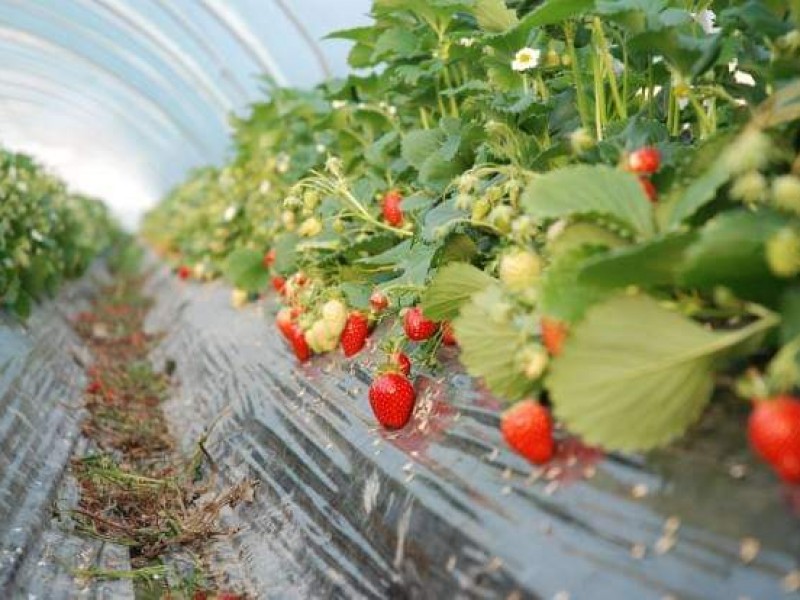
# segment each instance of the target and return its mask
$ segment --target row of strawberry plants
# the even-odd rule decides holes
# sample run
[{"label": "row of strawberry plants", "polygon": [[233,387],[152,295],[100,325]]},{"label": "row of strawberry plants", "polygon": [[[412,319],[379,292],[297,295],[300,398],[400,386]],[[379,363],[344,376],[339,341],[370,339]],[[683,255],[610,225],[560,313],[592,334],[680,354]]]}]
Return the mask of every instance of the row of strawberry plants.
[{"label": "row of strawberry plants", "polygon": [[359,351],[373,325],[384,320],[397,323],[380,343],[388,357],[369,393],[377,416],[386,426],[403,427],[414,405],[411,363],[434,368],[440,345],[457,341],[463,365],[499,397],[518,404],[505,414],[502,427],[510,445],[536,463],[548,460],[554,450],[551,412],[572,433],[609,450],[646,450],[669,443],[697,421],[717,386],[727,385],[756,404],[749,433],[756,450],[788,481],[800,481],[800,402],[791,396],[800,380],[800,159],[797,154],[800,119],[800,13],[783,3],[602,0],[549,0],[536,7],[524,0],[374,0],[371,25],[332,34],[352,42],[353,75],[309,90],[275,89],[235,125],[233,159],[223,167],[199,170],[146,218],[144,232],[153,245],[177,262],[182,277],[212,278],[222,273],[237,287],[233,300],[240,304],[272,283],[286,304],[276,322],[301,361],[341,345],[347,357]]},{"label": "row of strawberry plants", "polygon": [[53,294],[63,280],[81,275],[97,253],[109,245],[117,229],[105,206],[96,200],[79,195],[69,193],[63,183],[34,162],[30,157],[0,149],[0,269],[0,307],[24,318],[28,316],[35,301],[45,296]]}]

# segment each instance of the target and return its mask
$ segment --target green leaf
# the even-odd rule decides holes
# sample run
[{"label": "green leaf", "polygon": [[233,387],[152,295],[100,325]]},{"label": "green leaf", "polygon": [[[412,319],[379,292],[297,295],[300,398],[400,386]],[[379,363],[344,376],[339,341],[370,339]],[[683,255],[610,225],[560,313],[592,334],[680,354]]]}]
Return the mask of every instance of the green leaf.
[{"label": "green leaf", "polygon": [[547,241],[547,250],[550,255],[555,257],[570,252],[574,249],[585,246],[615,248],[629,244],[626,240],[597,225],[586,222],[578,222],[569,224],[555,239]]},{"label": "green leaf", "polygon": [[713,200],[716,196],[717,190],[730,179],[730,172],[723,160],[717,160],[706,173],[693,180],[676,202],[670,214],[668,222],[668,227],[675,227],[696,213],[699,209]]},{"label": "green leaf", "polygon": [[697,241],[687,249],[680,280],[684,286],[710,290],[717,286],[727,286],[740,298],[774,306],[780,293],[787,285],[786,281],[773,276],[766,261],[765,244],[785,223],[785,217],[766,210],[755,212],[741,210],[723,213],[711,220],[700,230]]},{"label": "green leaf", "polygon": [[350,282],[344,282],[339,284],[339,290],[344,294],[347,301],[347,305],[352,308],[366,310],[370,308],[369,300],[371,292],[371,287],[362,283]]},{"label": "green leaf", "polygon": [[586,261],[577,280],[581,282],[606,288],[623,287],[629,285],[651,286],[674,283],[683,264],[683,257],[687,247],[697,238],[694,232],[672,234],[665,234],[633,246],[614,249],[605,254]]},{"label": "green leaf", "polygon": [[249,292],[254,292],[263,288],[269,280],[269,272],[263,267],[263,253],[252,249],[240,248],[231,253],[227,258],[224,269],[225,277],[236,287]]},{"label": "green leaf", "polygon": [[418,170],[422,168],[429,157],[437,151],[443,142],[443,135],[437,130],[430,130],[421,129],[408,132],[403,138],[402,145],[402,157]]},{"label": "green leaf", "polygon": [[550,0],[540,5],[538,8],[529,14],[521,21],[520,26],[528,28],[545,26],[560,23],[569,19],[580,15],[590,9],[594,4],[594,0]]},{"label": "green leaf", "polygon": [[440,238],[447,233],[460,221],[464,219],[468,216],[467,212],[456,207],[454,199],[449,199],[434,207],[425,214],[424,225],[422,233],[423,239],[430,241]]},{"label": "green leaf", "polygon": [[472,376],[482,378],[493,393],[509,400],[515,400],[523,397],[535,389],[536,384],[525,378],[515,360],[525,346],[526,338],[525,333],[511,321],[497,317],[506,301],[499,286],[493,285],[477,293],[462,307],[460,316],[453,321],[453,327],[461,349],[460,359]]},{"label": "green leaf", "polygon": [[452,263],[443,267],[437,272],[423,296],[421,301],[424,314],[433,320],[451,320],[457,316],[462,305],[469,300],[472,295],[479,291],[496,282],[496,280],[481,270],[467,263]]},{"label": "green leaf", "polygon": [[503,0],[477,0],[477,4],[473,10],[479,25],[482,30],[492,33],[500,33],[505,31],[516,25],[518,21],[515,11],[508,8]]},{"label": "green leaf", "polygon": [[711,332],[694,322],[665,308],[648,296],[619,296],[593,308],[571,333],[560,356],[553,362],[548,382],[556,416],[588,443],[614,450],[646,450],[664,445],[681,434],[698,419],[713,390],[713,368],[724,353],[744,341],[774,326],[778,321],[773,314],[739,330],[720,333]]},{"label": "green leaf", "polygon": [[590,247],[584,247],[575,249],[556,258],[548,267],[542,277],[539,292],[539,300],[541,311],[549,316],[571,323],[581,319],[588,308],[592,305],[605,299],[609,294],[608,290],[580,281],[578,277],[586,261],[597,255],[600,250]]},{"label": "green leaf", "polygon": [[375,44],[373,59],[379,59],[388,54],[393,54],[399,57],[405,57],[409,56],[415,52],[417,47],[417,37],[412,30],[396,27],[384,31],[378,38]]},{"label": "green leaf", "polygon": [[536,219],[555,219],[579,216],[593,216],[609,219],[642,240],[654,235],[655,229],[653,209],[635,177],[629,173],[603,165],[580,165],[556,170],[536,178],[529,184],[523,194],[522,203],[526,211]]}]

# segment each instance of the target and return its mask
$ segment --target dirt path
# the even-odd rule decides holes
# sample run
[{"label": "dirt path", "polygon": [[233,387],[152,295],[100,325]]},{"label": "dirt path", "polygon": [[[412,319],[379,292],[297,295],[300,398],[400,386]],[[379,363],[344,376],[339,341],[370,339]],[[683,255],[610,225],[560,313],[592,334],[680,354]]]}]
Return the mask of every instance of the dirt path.
[{"label": "dirt path", "polygon": [[132,579],[137,597],[204,598],[243,598],[241,594],[222,591],[207,573],[207,546],[215,537],[226,534],[217,521],[221,510],[252,498],[253,488],[249,481],[213,494],[214,473],[200,439],[192,456],[178,456],[160,407],[175,385],[167,373],[155,372],[147,356],[158,337],[143,332],[143,323],[151,302],[143,295],[136,251],[129,247],[119,252],[110,262],[113,277],[90,310],[74,316],[75,328],[92,353],[93,364],[87,368],[88,383],[84,399],[89,415],[82,429],[91,449],[72,459],[72,470],[81,494],[71,516],[79,533],[128,547],[132,569],[127,571],[85,570],[75,574],[82,578]]}]

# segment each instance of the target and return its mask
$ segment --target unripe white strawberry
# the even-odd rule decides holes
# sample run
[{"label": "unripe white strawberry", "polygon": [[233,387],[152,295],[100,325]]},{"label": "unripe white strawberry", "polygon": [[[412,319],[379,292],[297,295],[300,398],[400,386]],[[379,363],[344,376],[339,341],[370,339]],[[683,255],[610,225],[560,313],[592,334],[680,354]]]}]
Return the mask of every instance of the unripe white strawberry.
[{"label": "unripe white strawberry", "polygon": [[473,221],[480,222],[486,217],[492,207],[486,198],[480,198],[473,204],[471,217]]},{"label": "unripe white strawberry", "polygon": [[800,215],[800,178],[793,175],[783,175],[774,179],[772,183],[772,198],[775,206],[783,210],[794,213],[796,215]]},{"label": "unripe white strawberry", "polygon": [[342,328],[338,328],[323,319],[314,322],[304,335],[307,342],[313,351],[317,353],[329,352],[333,350],[337,347]]},{"label": "unripe white strawberry", "polygon": [[766,254],[767,262],[771,271],[777,276],[787,278],[793,277],[800,273],[800,236],[797,231],[790,227],[785,227],[780,230],[767,241],[766,248]]},{"label": "unripe white strawberry", "polygon": [[231,295],[231,300],[232,306],[236,308],[240,308],[247,304],[248,300],[248,295],[247,291],[237,288],[232,290]]},{"label": "unripe white strawberry", "polygon": [[545,370],[549,361],[549,357],[545,349],[538,345],[529,345],[522,349],[518,357],[518,364],[525,377],[531,380],[535,380],[541,377]]},{"label": "unripe white strawberry", "polygon": [[747,204],[753,204],[761,202],[765,199],[767,190],[767,180],[759,171],[750,171],[737,177],[732,186],[730,192],[730,196],[735,199]]},{"label": "unripe white strawberry", "polygon": [[294,229],[296,225],[296,218],[294,212],[288,210],[284,210],[281,215],[281,220],[283,224],[284,228],[290,231]]},{"label": "unripe white strawberry", "polygon": [[511,229],[511,223],[514,215],[514,211],[511,207],[504,205],[494,207],[489,215],[488,220],[496,229],[505,234],[510,233]]},{"label": "unripe white strawberry", "polygon": [[772,146],[770,138],[760,130],[752,128],[748,128],[738,136],[736,140],[729,146],[724,155],[725,164],[733,174],[739,174],[760,169],[769,162]]},{"label": "unripe white strawberry", "polygon": [[320,194],[315,190],[309,190],[304,194],[303,199],[303,204],[305,209],[312,211],[319,205],[320,199]]},{"label": "unripe white strawberry", "polygon": [[583,128],[578,128],[570,134],[569,139],[572,151],[575,154],[580,154],[592,148],[595,144],[595,140],[587,130]]},{"label": "unripe white strawberry", "polygon": [[347,320],[348,313],[347,308],[344,303],[336,299],[328,300],[322,307],[321,312],[322,319],[331,325],[335,329],[337,329],[340,334]]},{"label": "unripe white strawberry", "polygon": [[539,256],[532,251],[519,249],[515,249],[505,254],[501,259],[499,269],[499,274],[501,281],[505,284],[507,288],[513,291],[523,291],[531,287],[538,281],[542,267],[542,262]]},{"label": "unripe white strawberry", "polygon": [[297,231],[301,237],[312,237],[317,235],[321,232],[323,227],[321,221],[314,217],[310,217],[301,223]]}]

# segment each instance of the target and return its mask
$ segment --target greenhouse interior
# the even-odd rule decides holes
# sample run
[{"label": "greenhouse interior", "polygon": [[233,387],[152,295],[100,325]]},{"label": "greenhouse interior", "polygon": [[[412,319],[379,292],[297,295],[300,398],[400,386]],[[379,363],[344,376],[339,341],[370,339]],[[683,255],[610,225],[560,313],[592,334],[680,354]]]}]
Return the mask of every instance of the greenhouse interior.
[{"label": "greenhouse interior", "polygon": [[800,1],[786,0],[0,0],[0,598],[18,599],[328,599],[676,600],[800,598]]}]

